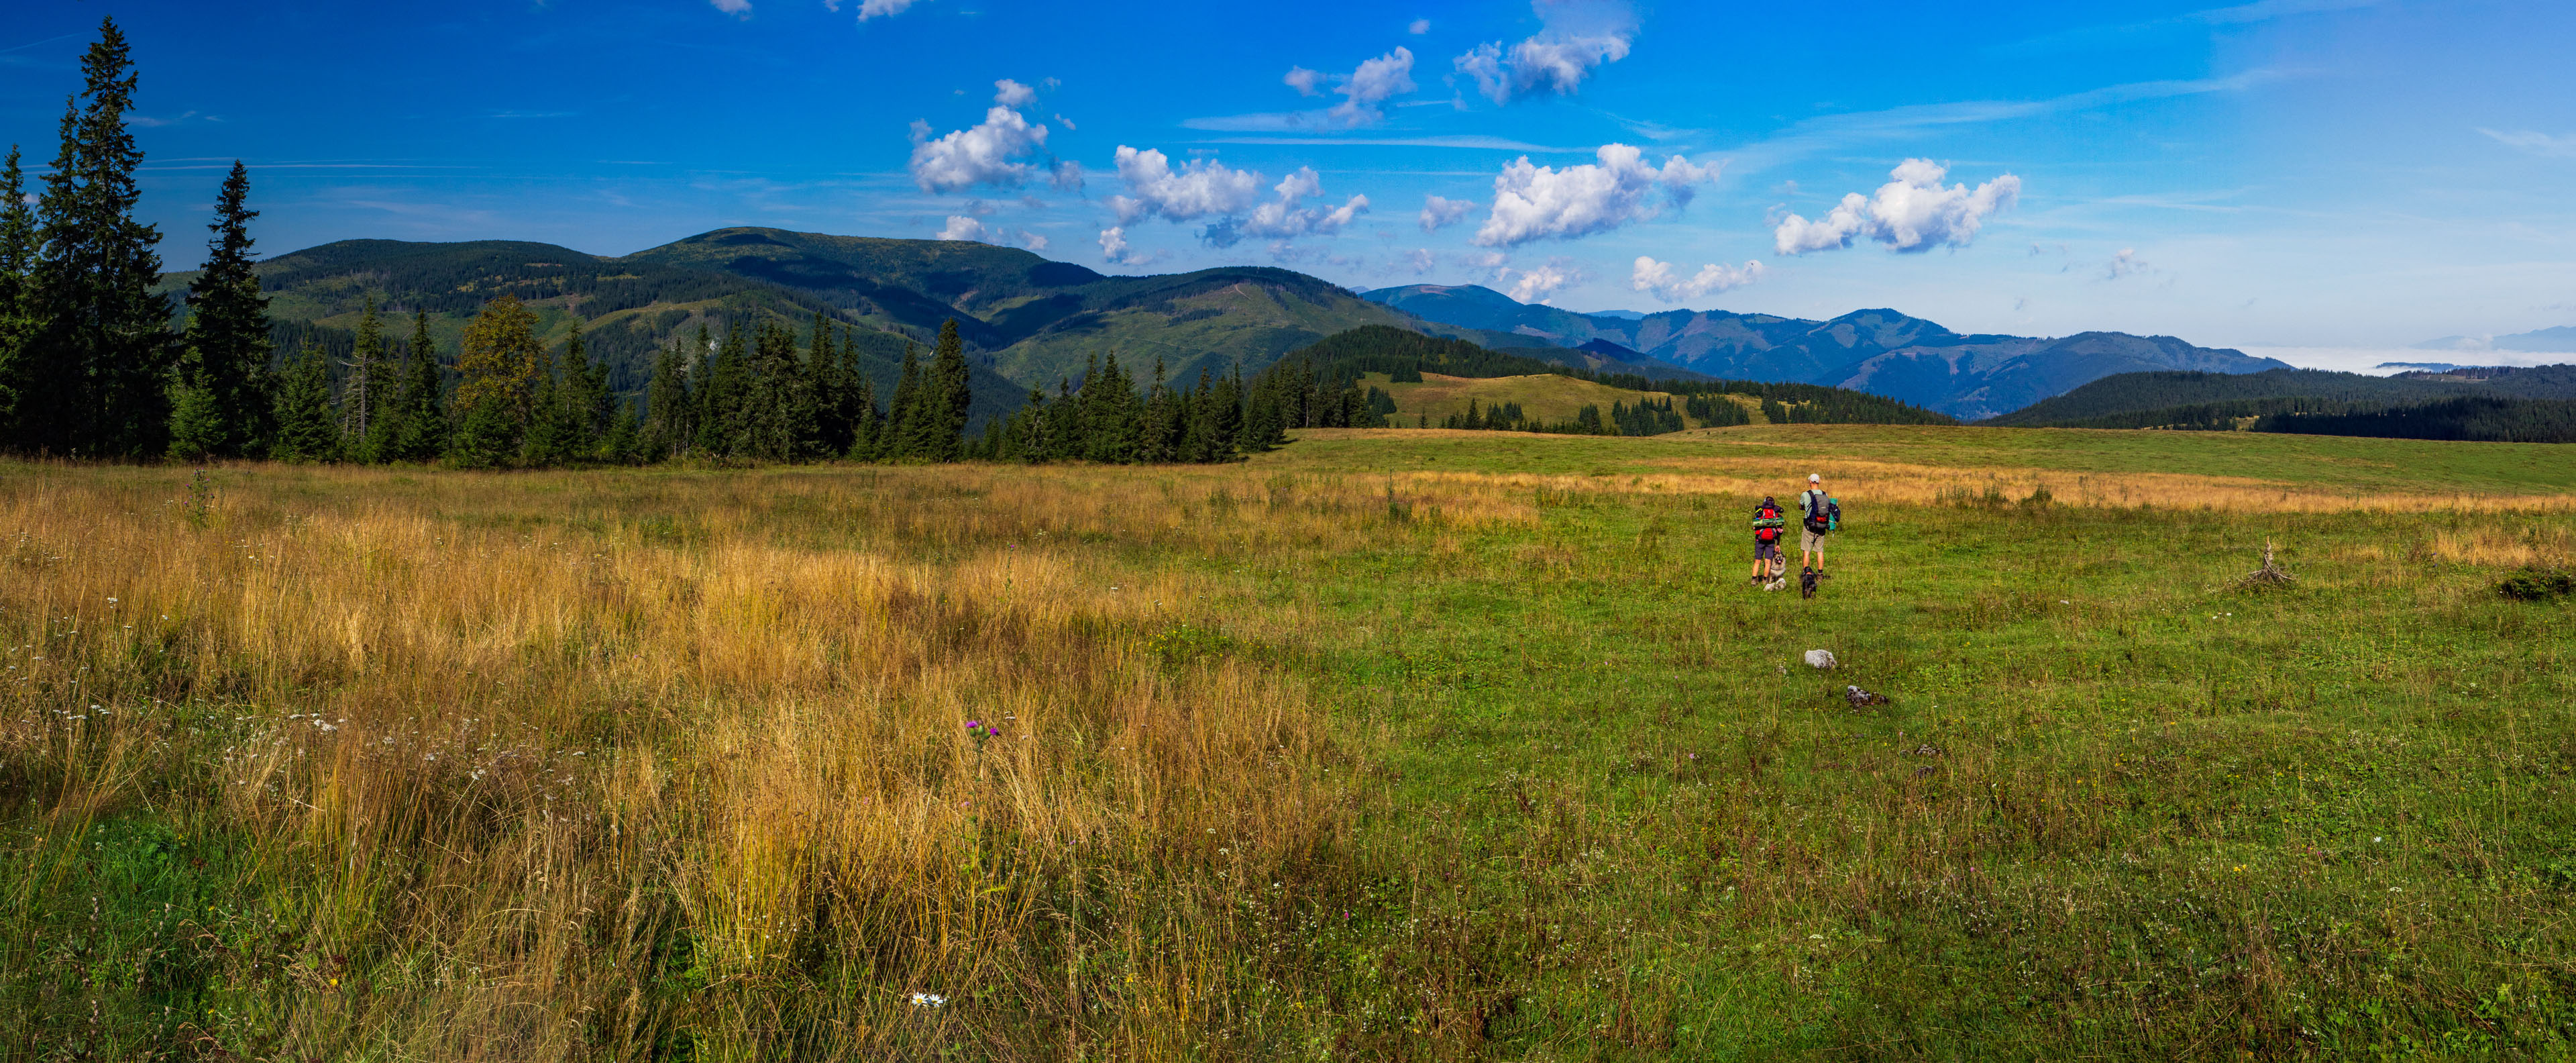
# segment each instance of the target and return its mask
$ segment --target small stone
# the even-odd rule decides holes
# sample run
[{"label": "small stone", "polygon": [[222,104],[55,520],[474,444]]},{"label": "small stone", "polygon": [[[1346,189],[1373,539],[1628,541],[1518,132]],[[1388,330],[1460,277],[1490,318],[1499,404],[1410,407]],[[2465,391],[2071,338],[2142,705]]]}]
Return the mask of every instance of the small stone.
[{"label": "small stone", "polygon": [[1829,651],[1821,649],[1812,649],[1804,653],[1803,658],[1804,662],[1810,666],[1819,669],[1832,669],[1838,667],[1838,663],[1834,655]]}]

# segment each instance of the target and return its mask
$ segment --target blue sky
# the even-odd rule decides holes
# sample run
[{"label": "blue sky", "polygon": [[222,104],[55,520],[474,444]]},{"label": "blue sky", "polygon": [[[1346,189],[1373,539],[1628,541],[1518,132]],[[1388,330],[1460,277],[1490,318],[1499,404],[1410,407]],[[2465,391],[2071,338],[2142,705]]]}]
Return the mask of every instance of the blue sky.
[{"label": "blue sky", "polygon": [[163,225],[172,269],[194,264],[216,182],[234,157],[250,163],[264,253],[346,238],[541,240],[616,255],[736,223],[887,237],[973,236],[1114,272],[1165,272],[1232,263],[1285,264],[1359,289],[1409,282],[1480,283],[1574,309],[1709,307],[1816,317],[1886,305],[1969,331],[2166,333],[2213,346],[2375,348],[2576,323],[2576,82],[2562,53],[2576,34],[2576,4],[2266,0],[2255,3],[1701,4],[1559,0],[1389,4],[1038,3],[1025,0],[658,0],[648,3],[146,3],[28,0],[0,31],[0,134],[43,162],[96,20],[113,13],[136,42],[149,218]]}]

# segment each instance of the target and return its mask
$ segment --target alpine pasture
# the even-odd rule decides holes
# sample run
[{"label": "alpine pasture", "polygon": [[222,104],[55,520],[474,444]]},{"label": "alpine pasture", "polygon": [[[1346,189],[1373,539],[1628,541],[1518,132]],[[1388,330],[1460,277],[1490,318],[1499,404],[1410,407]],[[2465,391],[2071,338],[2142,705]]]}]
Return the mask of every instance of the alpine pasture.
[{"label": "alpine pasture", "polygon": [[[2576,766],[2576,607],[2497,593],[2517,572],[2564,570],[2576,545],[2575,466],[2549,447],[2235,434],[1760,424],[1647,439],[1424,430],[1307,430],[1284,449],[1217,466],[814,466],[473,473],[395,467],[0,465],[0,1058],[330,1059],[1290,1059],[2521,1058],[2564,1054],[2576,1032],[2576,819],[2566,793]],[[1848,515],[1815,600],[1749,587],[1751,506],[1791,495],[1819,470]],[[2295,583],[2239,588],[2270,542]]]}]

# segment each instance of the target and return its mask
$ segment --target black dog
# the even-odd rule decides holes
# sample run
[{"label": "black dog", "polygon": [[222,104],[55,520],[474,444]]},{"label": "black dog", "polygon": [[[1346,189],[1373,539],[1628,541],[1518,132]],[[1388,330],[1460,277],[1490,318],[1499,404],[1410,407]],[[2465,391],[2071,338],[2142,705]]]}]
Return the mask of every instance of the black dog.
[{"label": "black dog", "polygon": [[1812,598],[1817,592],[1819,580],[1819,573],[1810,566],[1803,570],[1800,581],[1800,591],[1802,598]]}]

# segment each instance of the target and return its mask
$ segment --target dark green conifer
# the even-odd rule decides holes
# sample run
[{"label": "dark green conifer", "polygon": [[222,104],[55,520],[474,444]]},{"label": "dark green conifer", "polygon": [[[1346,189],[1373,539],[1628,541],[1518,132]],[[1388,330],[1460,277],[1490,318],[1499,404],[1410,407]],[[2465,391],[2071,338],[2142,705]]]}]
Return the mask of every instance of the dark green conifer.
[{"label": "dark green conifer", "polygon": [[430,331],[425,310],[416,309],[413,333],[397,383],[372,427],[368,448],[377,462],[431,462],[444,456],[449,428],[442,401],[443,373]]},{"label": "dark green conifer", "polygon": [[34,212],[26,205],[19,146],[12,144],[0,178],[0,248],[0,446],[11,441],[27,348],[36,330],[35,271],[40,243]]},{"label": "dark green conifer", "polygon": [[[274,400],[269,393],[271,349],[270,323],[252,257],[247,224],[260,213],[246,208],[248,184],[245,167],[237,160],[220,190],[206,260],[187,297],[190,312],[173,385],[171,451],[185,458],[253,456],[262,451],[271,429]],[[14,186],[4,194],[16,196]]]},{"label": "dark green conifer", "polygon": [[662,349],[656,361],[647,396],[640,450],[642,461],[656,461],[685,454],[691,441],[694,406],[680,337],[674,336]]},{"label": "dark green conifer", "polygon": [[932,363],[924,374],[921,416],[909,428],[917,457],[934,463],[959,460],[971,402],[970,371],[954,317],[943,322]]},{"label": "dark green conifer", "polygon": [[160,275],[157,228],[133,217],[140,194],[134,175],[143,156],[126,125],[137,83],[125,37],[110,17],[83,58],[84,98],[70,101],[61,123],[62,145],[38,207],[43,244],[35,279],[40,328],[24,353],[16,442],[25,449],[93,456],[144,456],[161,452],[169,429],[169,377],[175,351],[167,303],[151,290]]},{"label": "dark green conifer", "polygon": [[289,364],[277,391],[275,439],[270,450],[273,457],[291,462],[326,462],[339,460],[341,453],[341,433],[331,398],[327,357],[318,346],[308,343]]},{"label": "dark green conifer", "polygon": [[700,404],[694,449],[700,456],[724,460],[744,454],[744,407],[749,388],[749,354],[746,329],[730,322],[724,343],[708,359],[705,386],[697,391]]},{"label": "dark green conifer", "polygon": [[372,429],[381,407],[385,404],[390,361],[373,296],[365,296],[363,314],[355,333],[351,356],[342,379],[340,403],[342,439],[347,442],[345,457],[363,464],[377,460],[366,446],[374,437]]},{"label": "dark green conifer", "polygon": [[882,438],[872,455],[875,460],[893,462],[915,460],[923,457],[918,448],[920,432],[916,425],[922,418],[922,397],[925,391],[917,348],[908,343],[896,386],[889,404],[887,420],[881,430]]}]

